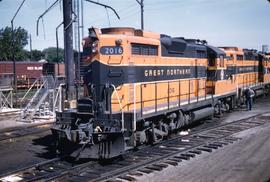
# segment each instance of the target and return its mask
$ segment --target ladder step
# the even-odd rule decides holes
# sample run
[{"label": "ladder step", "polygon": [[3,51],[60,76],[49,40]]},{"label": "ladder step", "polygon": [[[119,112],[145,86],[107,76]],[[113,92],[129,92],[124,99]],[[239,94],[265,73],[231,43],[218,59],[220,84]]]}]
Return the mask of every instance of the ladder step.
[{"label": "ladder step", "polygon": [[124,141],[130,140],[130,137],[124,137]]}]

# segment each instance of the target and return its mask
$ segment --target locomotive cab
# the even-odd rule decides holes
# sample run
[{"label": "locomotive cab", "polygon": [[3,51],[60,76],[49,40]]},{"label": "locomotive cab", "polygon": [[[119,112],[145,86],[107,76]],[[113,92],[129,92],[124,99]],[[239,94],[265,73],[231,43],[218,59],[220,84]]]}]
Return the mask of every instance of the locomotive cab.
[{"label": "locomotive cab", "polygon": [[[123,50],[121,46],[120,47],[121,42],[116,40],[112,42],[110,40],[106,43],[106,47],[101,45],[98,35],[102,33],[97,29],[91,28],[89,31],[89,36],[83,39],[83,54],[82,58],[84,63],[86,64],[84,78],[84,97],[77,100],[77,109],[69,109],[56,113],[56,122],[52,128],[52,132],[57,141],[57,149],[65,153],[72,153],[71,156],[79,156],[82,158],[111,158],[119,155],[124,152],[125,148],[123,130],[123,113],[112,113],[111,100],[112,92],[116,89],[114,85],[110,84],[110,79],[107,79],[107,73],[110,75],[110,71],[103,61],[105,56],[110,57],[115,54],[122,54]],[[67,142],[78,147],[72,148],[66,146],[68,146]],[[109,78],[113,79],[114,73],[111,73],[113,75]]]}]

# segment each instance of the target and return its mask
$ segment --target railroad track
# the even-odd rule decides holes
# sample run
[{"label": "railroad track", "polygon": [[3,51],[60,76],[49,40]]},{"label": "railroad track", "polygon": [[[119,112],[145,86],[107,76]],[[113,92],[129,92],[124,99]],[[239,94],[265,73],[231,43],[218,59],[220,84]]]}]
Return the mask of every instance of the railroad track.
[{"label": "railroad track", "polygon": [[47,123],[33,125],[33,126],[22,127],[18,127],[6,130],[0,132],[0,142],[3,141],[17,138],[22,137],[29,135],[31,135],[44,132],[49,130],[52,123],[50,122],[45,122]]},{"label": "railroad track", "polygon": [[[240,120],[210,128],[200,132],[196,132],[184,137],[179,137],[155,146],[154,147],[131,154],[124,156],[125,160],[118,162],[116,165],[119,165],[119,169],[115,166],[115,170],[111,170],[110,166],[106,166],[107,170],[103,168],[102,172],[95,171],[94,168],[92,171],[86,169],[85,172],[80,172],[79,175],[75,176],[69,175],[69,181],[75,181],[79,180],[88,179],[88,181],[117,181],[121,180],[134,181],[136,176],[140,176],[144,173],[151,173],[154,171],[160,171],[170,165],[177,165],[184,160],[189,160],[197,155],[201,154],[203,152],[211,152],[216,149],[217,149],[241,139],[232,136],[232,135],[245,130],[259,126],[263,125],[268,121],[270,117],[266,117],[259,115],[258,116],[247,118],[249,119]],[[63,178],[59,180],[64,180],[68,178]],[[93,177],[98,175],[100,177]],[[112,164],[111,167],[114,165],[116,164]],[[123,167],[120,168],[121,164]]]},{"label": "railroad track", "polygon": [[137,151],[132,151],[126,154],[119,159],[106,163],[102,164],[97,161],[89,161],[81,164],[68,161],[58,158],[38,164],[18,170],[0,176],[0,181],[13,181],[11,179],[18,179],[15,181],[38,181],[40,180],[47,181],[113,181],[126,180],[131,181],[135,180],[136,176],[140,176],[146,173],[150,173],[154,171],[160,171],[171,165],[175,166],[183,160],[188,160],[204,152],[210,152],[241,139],[232,136],[232,135],[242,131],[262,125],[269,121],[270,116],[257,115],[249,118],[222,124],[201,130],[196,130],[185,136],[178,135],[173,138],[162,142],[153,146],[143,147]]},{"label": "railroad track", "polygon": [[96,165],[98,161],[92,161],[84,163],[77,163],[71,159],[67,157],[63,157],[61,158],[56,158],[45,161],[26,167],[4,174],[0,175],[0,180],[1,182],[16,181],[22,181],[26,182],[31,181],[38,181],[42,180],[45,181],[49,181],[50,178],[55,178],[64,174],[67,174],[78,168],[83,168],[88,166],[92,164]]}]

